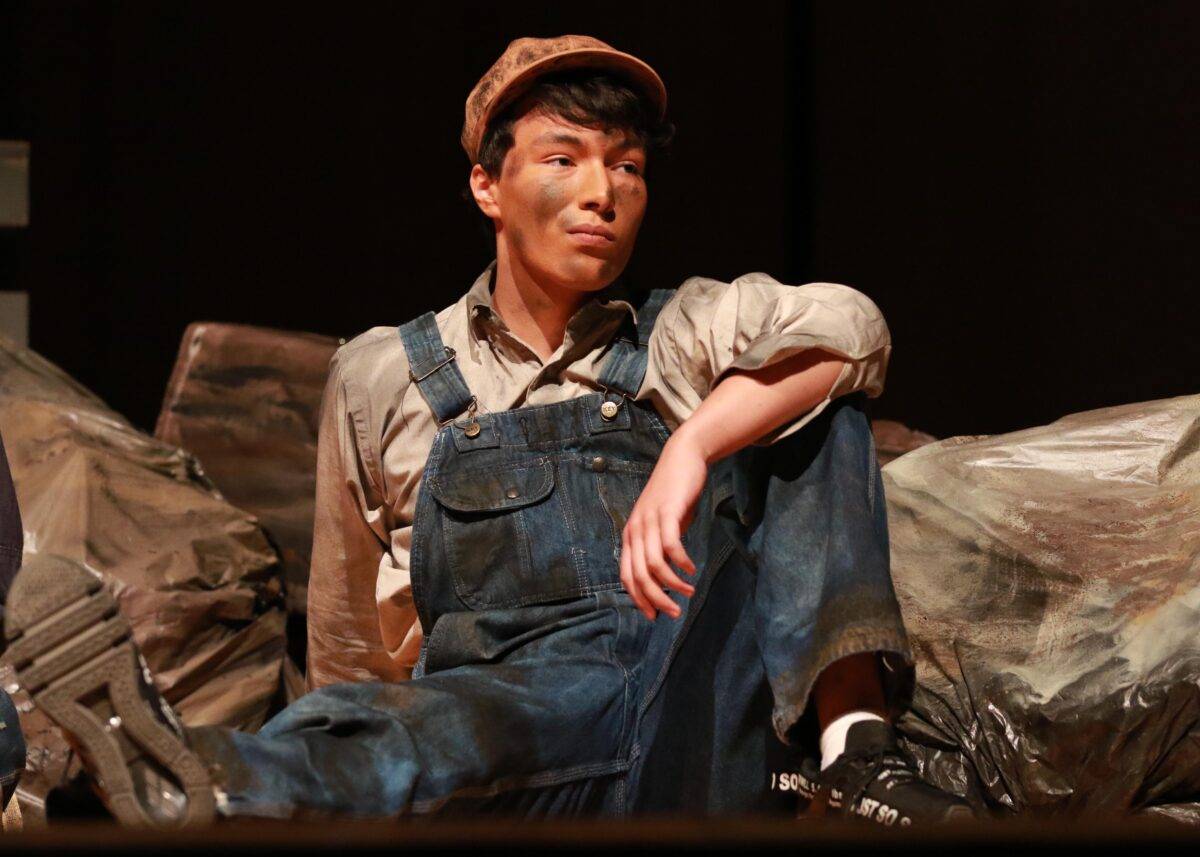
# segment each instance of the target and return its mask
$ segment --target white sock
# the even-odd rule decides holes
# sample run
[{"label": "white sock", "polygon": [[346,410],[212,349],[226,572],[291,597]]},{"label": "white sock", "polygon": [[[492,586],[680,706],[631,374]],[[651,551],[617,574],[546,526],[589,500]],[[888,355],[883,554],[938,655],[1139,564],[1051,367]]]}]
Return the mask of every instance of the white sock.
[{"label": "white sock", "polygon": [[819,744],[821,756],[821,769],[823,770],[831,764],[844,752],[848,730],[855,723],[868,720],[883,721],[882,717],[874,713],[865,711],[852,711],[838,717],[826,726],[820,735]]}]

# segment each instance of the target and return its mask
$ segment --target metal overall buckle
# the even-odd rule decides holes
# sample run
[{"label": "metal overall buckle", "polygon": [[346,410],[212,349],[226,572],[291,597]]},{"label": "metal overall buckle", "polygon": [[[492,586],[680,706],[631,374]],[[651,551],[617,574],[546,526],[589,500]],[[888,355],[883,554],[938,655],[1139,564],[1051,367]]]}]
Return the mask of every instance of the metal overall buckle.
[{"label": "metal overall buckle", "polygon": [[600,407],[600,412],[601,418],[605,421],[611,421],[616,418],[623,400],[630,397],[625,392],[618,390],[615,391],[621,398],[617,401],[611,401],[607,399],[608,395],[614,391],[601,383],[600,385],[604,392],[604,399]]},{"label": "metal overall buckle", "polygon": [[455,350],[448,346],[443,346],[447,356],[445,358],[419,377],[414,374],[411,368],[409,370],[410,379],[414,382],[418,383],[426,379],[445,366],[454,360],[456,356]]},{"label": "metal overall buckle", "polygon": [[[439,426],[444,427],[452,423],[463,430],[465,437],[474,438],[480,434],[481,428],[476,416],[478,405],[476,396],[472,395],[465,415],[469,421],[465,426],[460,424],[457,419],[452,418],[441,422]],[[409,375],[413,382],[419,383],[432,375],[448,364],[456,359],[456,353],[453,348],[443,345],[446,357],[419,377],[410,368]]]},{"label": "metal overall buckle", "polygon": [[474,438],[480,434],[481,428],[476,416],[478,408],[478,404],[476,396],[472,395],[471,399],[466,411],[466,419],[470,421],[464,425],[459,421],[461,418],[453,418],[440,423],[443,427],[450,424],[462,429],[464,435],[469,438]]}]

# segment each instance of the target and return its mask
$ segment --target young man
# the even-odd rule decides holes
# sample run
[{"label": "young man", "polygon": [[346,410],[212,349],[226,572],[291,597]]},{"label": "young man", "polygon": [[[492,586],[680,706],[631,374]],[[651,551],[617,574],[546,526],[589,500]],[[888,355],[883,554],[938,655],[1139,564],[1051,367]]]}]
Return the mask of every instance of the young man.
[{"label": "young man", "polygon": [[141,672],[119,616],[62,650],[69,630],[112,609],[97,580],[60,563],[31,565],[19,577],[6,630],[20,681],[80,746],[110,808],[128,822],[203,821],[214,804],[231,815],[288,816],[308,812],[372,815],[489,809],[533,815],[636,811],[741,812],[796,806],[865,816],[886,824],[946,819],[966,804],[919,782],[885,718],[902,698],[909,653],[889,577],[884,503],[868,425],[853,394],[879,391],[890,346],[875,305],[852,289],[821,283],[794,289],[753,274],[729,284],[695,278],[675,291],[633,295],[620,282],[646,208],[648,156],[667,136],[663,82],[645,63],[586,36],[514,41],[469,96],[463,133],[473,199],[495,227],[496,259],[457,304],[400,326],[372,330],[340,349],[331,367],[319,447],[317,513],[310,597],[310,691],[253,736],[214,728],[181,730]]}]

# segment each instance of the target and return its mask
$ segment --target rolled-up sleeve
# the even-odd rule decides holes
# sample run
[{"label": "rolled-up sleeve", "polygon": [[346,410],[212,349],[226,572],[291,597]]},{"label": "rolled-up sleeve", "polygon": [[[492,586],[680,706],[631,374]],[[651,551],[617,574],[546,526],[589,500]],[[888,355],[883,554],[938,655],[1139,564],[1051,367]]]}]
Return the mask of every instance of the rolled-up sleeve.
[{"label": "rolled-up sleeve", "polygon": [[379,569],[389,551],[390,512],[384,496],[378,452],[371,442],[369,426],[369,399],[343,369],[339,353],[334,356],[323,397],[318,441],[312,560],[308,596],[307,682],[310,689],[337,682],[409,678],[409,671],[390,658],[382,643],[376,604],[376,586]]},{"label": "rolled-up sleeve", "polygon": [[674,429],[694,411],[717,383],[731,370],[754,370],[782,361],[802,351],[816,348],[843,359],[847,363],[825,399],[808,412],[761,439],[758,444],[769,444],[792,433],[816,417],[835,398],[862,390],[873,398],[882,392],[891,349],[890,333],[880,310],[866,295],[848,286],[829,283],[813,283],[801,286],[784,285],[764,273],[751,273],[727,283],[697,276],[686,281],[666,305],[651,337],[646,389]]}]

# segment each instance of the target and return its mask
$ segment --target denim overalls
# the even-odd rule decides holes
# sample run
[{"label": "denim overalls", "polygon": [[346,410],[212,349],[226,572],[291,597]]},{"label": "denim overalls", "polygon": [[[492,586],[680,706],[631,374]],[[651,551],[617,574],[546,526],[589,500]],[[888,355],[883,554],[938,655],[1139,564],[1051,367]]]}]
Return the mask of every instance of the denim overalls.
[{"label": "denim overalls", "polygon": [[781,737],[806,747],[800,722],[815,675],[835,659],[861,651],[891,652],[907,660],[907,648],[888,572],[885,512],[869,427],[855,400],[839,400],[805,429],[770,447],[751,447],[713,467],[683,544],[699,569],[694,598],[675,596],[685,615],[647,622],[619,583],[620,532],[670,433],[650,404],[633,400],[645,374],[648,342],[657,314],[671,293],[655,290],[613,342],[598,381],[604,390],[560,403],[481,414],[430,313],[400,327],[413,379],[441,424],[425,467],[415,514],[411,566],[415,604],[426,638],[412,682],[339,684],[306,694],[254,735],[207,729],[190,730],[192,745],[219,769],[228,814],[288,816],[303,812],[367,815],[492,810],[531,816],[639,812],[740,813],[794,808],[798,759]]}]

